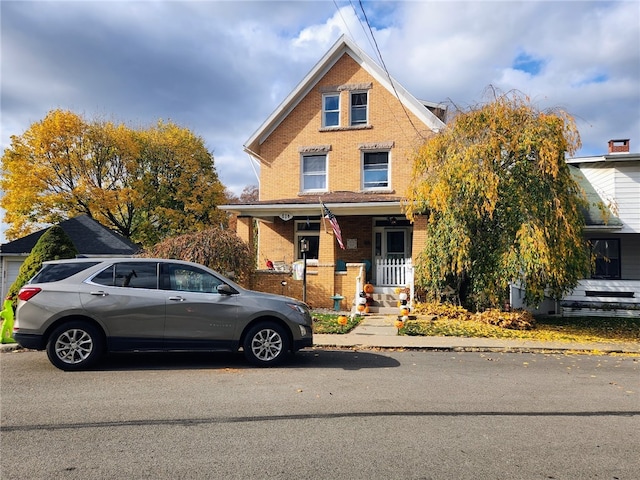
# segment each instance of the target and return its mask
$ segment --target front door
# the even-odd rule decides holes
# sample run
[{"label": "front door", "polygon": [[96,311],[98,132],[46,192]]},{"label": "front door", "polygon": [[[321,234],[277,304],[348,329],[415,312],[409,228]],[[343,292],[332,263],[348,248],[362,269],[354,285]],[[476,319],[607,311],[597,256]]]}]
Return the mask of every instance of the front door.
[{"label": "front door", "polygon": [[374,267],[372,270],[373,281],[379,284],[382,279],[378,279],[375,266],[378,260],[399,260],[411,257],[411,227],[397,226],[393,226],[374,227]]}]

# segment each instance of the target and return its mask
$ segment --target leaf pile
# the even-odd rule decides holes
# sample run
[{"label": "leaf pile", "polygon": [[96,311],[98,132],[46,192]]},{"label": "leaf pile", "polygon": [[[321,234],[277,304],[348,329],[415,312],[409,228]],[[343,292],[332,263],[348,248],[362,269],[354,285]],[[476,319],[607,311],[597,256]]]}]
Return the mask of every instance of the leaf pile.
[{"label": "leaf pile", "polygon": [[523,310],[517,310],[509,312],[505,312],[495,309],[489,309],[485,311],[474,314],[460,306],[444,303],[431,302],[427,303],[419,303],[413,308],[413,313],[427,317],[432,317],[432,320],[445,320],[472,321],[514,330],[529,330],[533,328],[535,324],[535,320],[533,316],[530,312]]}]

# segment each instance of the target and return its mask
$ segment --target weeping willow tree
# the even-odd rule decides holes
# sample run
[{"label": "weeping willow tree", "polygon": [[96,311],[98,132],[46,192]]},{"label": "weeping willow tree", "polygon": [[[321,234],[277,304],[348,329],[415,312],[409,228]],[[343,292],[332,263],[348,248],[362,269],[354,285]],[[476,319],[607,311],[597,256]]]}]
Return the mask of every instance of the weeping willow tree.
[{"label": "weeping willow tree", "polygon": [[521,93],[498,94],[488,103],[459,112],[445,129],[425,142],[414,158],[411,186],[407,193],[407,216],[414,220],[421,214],[426,218],[427,237],[417,263],[416,283],[435,298],[448,286],[456,289],[465,303],[476,308],[502,306],[507,299],[509,283],[516,283],[524,287],[526,304],[540,304],[546,293],[557,299],[575,287],[579,279],[589,274],[591,259],[583,234],[584,222],[583,209],[588,206],[584,194],[571,175],[564,155],[573,155],[580,146],[580,139],[573,117],[560,109],[540,111]]}]

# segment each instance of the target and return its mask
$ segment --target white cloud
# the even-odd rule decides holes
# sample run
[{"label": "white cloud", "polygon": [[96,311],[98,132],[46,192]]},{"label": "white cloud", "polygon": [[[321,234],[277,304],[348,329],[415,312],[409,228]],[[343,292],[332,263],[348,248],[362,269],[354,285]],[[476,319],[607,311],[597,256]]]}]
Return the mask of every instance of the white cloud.
[{"label": "white cloud", "polygon": [[[343,32],[350,36],[375,59],[377,55],[358,2],[336,1],[313,1],[214,1],[52,2],[0,2],[2,27],[2,148],[8,146],[10,134],[20,134],[53,108],[68,108],[89,117],[100,116],[139,125],[155,123],[159,118],[170,119],[202,136],[213,153],[222,182],[239,194],[245,185],[257,183],[241,145],[302,79]],[[435,101],[451,100],[462,106],[479,102],[488,84],[504,90],[518,89],[541,103],[541,107],[560,105],[577,117],[586,154],[603,153],[609,138],[632,138],[632,149],[640,150],[640,6],[637,2],[547,1],[506,2],[382,1],[362,3],[384,60],[392,76],[418,98]],[[544,63],[534,75],[514,70],[514,61],[523,52]]]}]

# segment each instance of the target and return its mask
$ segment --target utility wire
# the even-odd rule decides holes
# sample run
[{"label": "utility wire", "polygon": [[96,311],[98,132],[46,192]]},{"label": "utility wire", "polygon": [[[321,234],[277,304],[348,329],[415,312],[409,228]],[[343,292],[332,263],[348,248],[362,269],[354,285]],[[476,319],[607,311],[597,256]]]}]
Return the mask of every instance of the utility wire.
[{"label": "utility wire", "polygon": [[369,21],[365,11],[361,0],[359,0],[359,4],[363,14],[366,23],[370,33],[370,36],[374,43],[374,47],[376,51],[382,66],[392,87],[396,97],[400,103],[401,106],[406,116],[413,128],[422,139],[426,139],[425,138],[415,125],[405,107],[404,103],[401,101],[394,82],[390,75],[382,56]]}]

